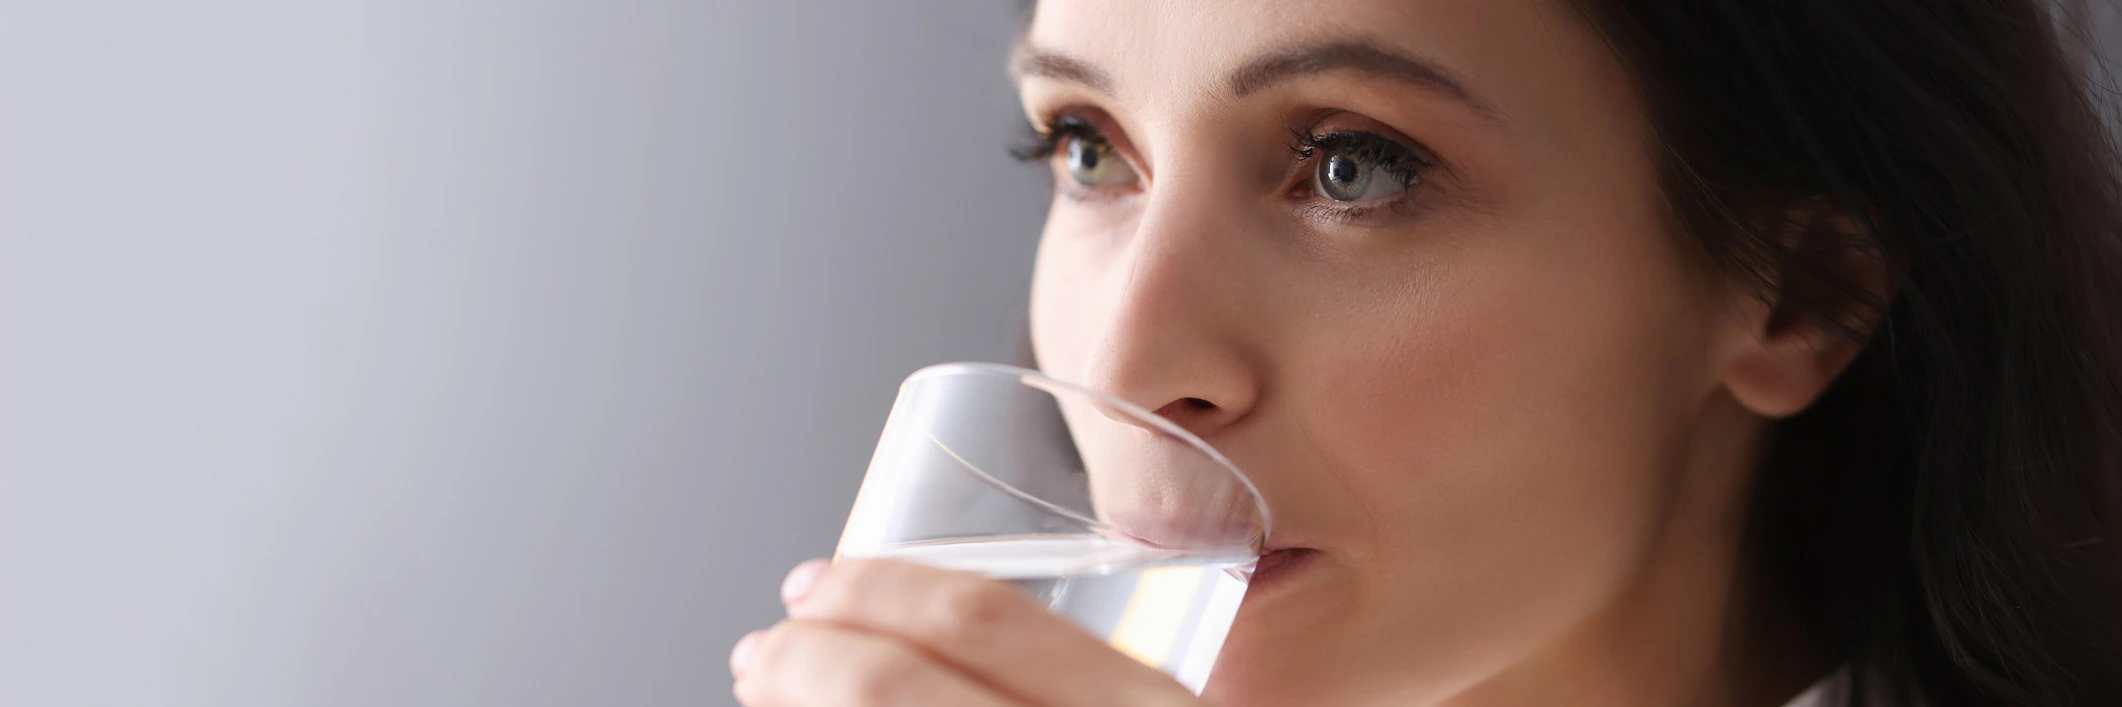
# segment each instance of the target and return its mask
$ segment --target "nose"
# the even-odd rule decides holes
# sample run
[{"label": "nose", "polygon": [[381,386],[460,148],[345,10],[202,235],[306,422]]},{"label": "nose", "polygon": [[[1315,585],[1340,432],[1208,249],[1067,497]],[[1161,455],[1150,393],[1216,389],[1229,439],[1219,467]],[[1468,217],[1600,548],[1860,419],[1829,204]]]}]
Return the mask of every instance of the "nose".
[{"label": "nose", "polygon": [[[1203,191],[1154,193],[1101,288],[1105,314],[1079,370],[1086,384],[1153,412],[1206,439],[1250,414],[1261,391],[1261,375],[1247,344],[1248,279],[1242,259],[1235,255],[1235,204],[1220,204]],[[1137,421],[1107,410],[1108,417],[1134,425]]]}]

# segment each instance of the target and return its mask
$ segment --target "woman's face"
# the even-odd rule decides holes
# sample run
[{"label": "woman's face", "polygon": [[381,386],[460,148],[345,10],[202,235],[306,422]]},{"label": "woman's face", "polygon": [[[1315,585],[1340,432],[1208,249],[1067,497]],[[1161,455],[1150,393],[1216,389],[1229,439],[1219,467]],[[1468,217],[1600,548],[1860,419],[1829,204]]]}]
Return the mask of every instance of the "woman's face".
[{"label": "woman's face", "polygon": [[1031,121],[1054,135],[1055,198],[1039,252],[1031,305],[1035,354],[1045,371],[1121,395],[1196,432],[1253,475],[1277,517],[1271,546],[1287,548],[1247,598],[1209,689],[1227,702],[1334,704],[1389,695],[1409,699],[1459,693],[1589,642],[1648,598],[1663,560],[1733,533],[1739,474],[1704,471],[1744,457],[1749,417],[1720,392],[1736,297],[1701,267],[1669,225],[1649,155],[1647,122],[1623,67],[1590,29],[1561,6],[1537,0],[1343,0],[1332,4],[1259,1],[1042,0],[1013,63]]}]

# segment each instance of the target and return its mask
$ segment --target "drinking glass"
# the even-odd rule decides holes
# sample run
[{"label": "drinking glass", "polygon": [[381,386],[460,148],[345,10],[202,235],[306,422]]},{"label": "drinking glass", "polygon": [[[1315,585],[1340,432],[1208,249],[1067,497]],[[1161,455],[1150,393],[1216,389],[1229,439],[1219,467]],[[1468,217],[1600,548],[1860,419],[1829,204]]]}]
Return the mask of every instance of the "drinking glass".
[{"label": "drinking glass", "polygon": [[1169,420],[1118,398],[1021,368],[996,364],[956,363],[925,367],[902,383],[835,553],[835,558],[892,557],[1007,580],[1126,655],[1158,668],[1198,694],[1208,678],[1270,528],[1270,513],[1253,483],[1215,449]]}]

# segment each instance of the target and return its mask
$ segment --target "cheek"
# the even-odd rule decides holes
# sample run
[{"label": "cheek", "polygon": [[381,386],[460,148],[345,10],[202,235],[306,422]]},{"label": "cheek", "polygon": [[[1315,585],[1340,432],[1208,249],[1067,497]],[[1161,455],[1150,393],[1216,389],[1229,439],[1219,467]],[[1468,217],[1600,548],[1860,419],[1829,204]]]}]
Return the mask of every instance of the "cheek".
[{"label": "cheek", "polygon": [[1401,512],[1381,513],[1388,530],[1380,537],[1381,551],[1437,550],[1428,537],[1465,537],[1468,531],[1499,542],[1518,528],[1583,531],[1543,541],[1546,545],[1592,542],[1630,532],[1655,497],[1689,388],[1674,353],[1673,331],[1688,328],[1678,307],[1658,312],[1653,298],[1622,291],[1562,291],[1557,278],[1537,278],[1513,288],[1493,278],[1461,289],[1449,303],[1434,297],[1407,333],[1377,338],[1383,345],[1316,349],[1320,361],[1305,367],[1325,374],[1315,390],[1327,394],[1311,416],[1326,452],[1344,457],[1329,464],[1362,472],[1358,485],[1378,487],[1379,498],[1402,500]]},{"label": "cheek", "polygon": [[1080,368],[1088,347],[1095,339],[1101,316],[1097,283],[1099,264],[1106,255],[1100,251],[1095,234],[1081,232],[1058,213],[1050,221],[1041,239],[1036,258],[1031,287],[1029,320],[1033,351],[1041,370],[1059,379],[1073,382],[1082,380]]},{"label": "cheek", "polygon": [[1040,370],[1063,380],[1080,381],[1079,373],[1066,367],[1082,359],[1079,343],[1085,339],[1080,307],[1069,305],[1071,293],[1080,298],[1081,288],[1073,285],[1079,278],[1061,268],[1049,245],[1051,238],[1043,238],[1034,270],[1031,287],[1029,320],[1032,351]]},{"label": "cheek", "polygon": [[1637,237],[1635,245],[1569,256],[1491,251],[1431,277],[1390,307],[1346,307],[1365,316],[1310,325],[1346,344],[1295,348],[1287,370],[1312,372],[1288,388],[1324,468],[1365,503],[1373,531],[1354,551],[1366,616],[1381,628],[1374,639],[1437,661],[1498,661],[1570,624],[1623,589],[1656,537],[1684,451],[1688,422],[1703,391],[1697,377],[1705,325],[1689,292],[1689,269],[1655,237]]}]

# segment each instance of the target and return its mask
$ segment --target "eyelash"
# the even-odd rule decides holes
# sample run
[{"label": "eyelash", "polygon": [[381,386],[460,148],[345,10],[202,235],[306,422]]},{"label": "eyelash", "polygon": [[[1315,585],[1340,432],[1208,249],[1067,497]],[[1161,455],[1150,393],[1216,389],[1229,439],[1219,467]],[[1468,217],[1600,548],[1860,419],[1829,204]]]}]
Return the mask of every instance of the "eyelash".
[{"label": "eyelash", "polygon": [[[1303,207],[1308,211],[1338,222],[1357,222],[1374,215],[1381,209],[1399,210],[1409,206],[1413,189],[1423,183],[1425,174],[1438,165],[1416,149],[1373,132],[1353,130],[1339,130],[1322,134],[1310,127],[1302,128],[1290,127],[1292,138],[1289,148],[1296,157],[1299,175],[1310,174],[1300,168],[1322,152],[1339,152],[1374,161],[1388,174],[1408,186],[1401,197],[1362,204],[1332,204],[1310,199]],[[1042,130],[1028,123],[1025,137],[1009,150],[1012,157],[1022,162],[1033,163],[1048,161],[1072,139],[1104,145],[1110,143],[1089,120],[1069,115],[1053,115],[1039,121],[1052,127]],[[1302,191],[1305,196],[1316,197],[1311,178],[1301,178],[1293,191]]]},{"label": "eyelash", "polygon": [[[1027,124],[1024,137],[1010,149],[1010,154],[1019,161],[1029,163],[1051,162],[1055,156],[1073,142],[1080,142],[1116,159],[1110,140],[1088,119],[1079,116],[1053,112],[1037,122],[1052,126],[1041,131],[1035,124]],[[1066,178],[1057,177],[1053,186],[1055,194],[1080,202],[1099,202],[1118,196],[1105,188],[1078,186]]]},{"label": "eyelash", "polygon": [[1027,124],[1027,134],[1020,143],[1009,150],[1014,159],[1025,162],[1041,162],[1050,159],[1071,139],[1081,140],[1097,144],[1104,144],[1108,141],[1089,121],[1073,116],[1052,117],[1041,121],[1053,127],[1043,130]]},{"label": "eyelash", "polygon": [[1323,203],[1309,200],[1304,208],[1316,214],[1344,222],[1358,221],[1375,214],[1381,209],[1400,209],[1410,205],[1413,190],[1425,182],[1424,176],[1438,165],[1418,150],[1373,132],[1353,130],[1341,130],[1320,134],[1313,129],[1292,127],[1290,149],[1297,158],[1296,173],[1303,176],[1292,190],[1306,197],[1321,197],[1315,191],[1311,171],[1301,168],[1322,152],[1347,154],[1378,165],[1380,169],[1406,186],[1401,197],[1360,204]]}]

